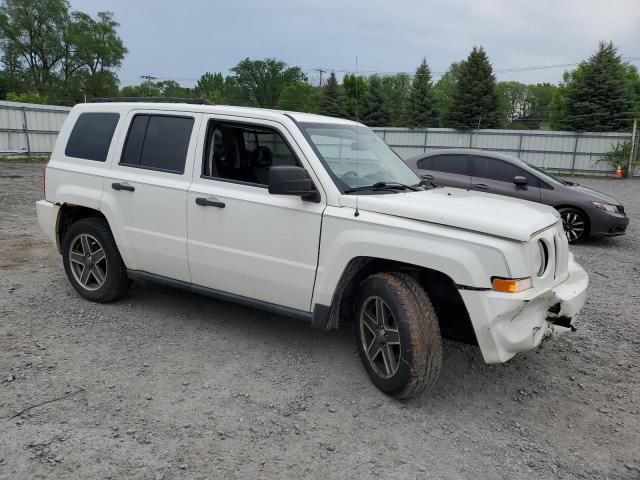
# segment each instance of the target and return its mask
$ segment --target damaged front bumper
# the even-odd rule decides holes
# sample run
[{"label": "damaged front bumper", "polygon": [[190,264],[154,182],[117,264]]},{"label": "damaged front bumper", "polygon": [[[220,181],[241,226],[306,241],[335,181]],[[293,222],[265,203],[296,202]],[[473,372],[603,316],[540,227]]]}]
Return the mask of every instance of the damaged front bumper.
[{"label": "damaged front bumper", "polygon": [[546,339],[555,335],[575,330],[575,320],[585,302],[588,279],[586,272],[569,256],[568,277],[561,283],[553,287],[544,289],[531,289],[515,294],[486,291],[460,290],[460,292],[469,313],[484,360],[488,363],[502,363],[513,357],[516,353],[533,349]]}]

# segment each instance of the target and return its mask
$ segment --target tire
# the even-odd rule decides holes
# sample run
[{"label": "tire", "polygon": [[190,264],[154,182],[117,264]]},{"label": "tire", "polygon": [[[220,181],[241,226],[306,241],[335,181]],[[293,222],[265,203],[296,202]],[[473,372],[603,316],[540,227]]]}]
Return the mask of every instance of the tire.
[{"label": "tire", "polygon": [[[380,390],[399,399],[415,397],[435,383],[440,371],[442,360],[442,342],[437,318],[427,294],[414,278],[404,273],[377,273],[367,278],[360,286],[356,302],[356,317],[355,326],[357,343],[361,359],[370,378]],[[380,318],[377,314],[381,301],[385,327],[380,329]],[[374,335],[377,326],[378,333]]]},{"label": "tire", "polygon": [[93,302],[104,303],[118,299],[125,294],[131,282],[126,273],[126,268],[123,262],[110,229],[106,221],[99,218],[86,218],[73,223],[65,233],[62,243],[62,252],[64,268],[68,279],[77,292],[83,297]]},{"label": "tire", "polygon": [[577,209],[568,207],[565,207],[558,210],[562,218],[564,229],[570,244],[577,244],[587,239],[589,235],[589,224],[587,216],[581,211]]}]

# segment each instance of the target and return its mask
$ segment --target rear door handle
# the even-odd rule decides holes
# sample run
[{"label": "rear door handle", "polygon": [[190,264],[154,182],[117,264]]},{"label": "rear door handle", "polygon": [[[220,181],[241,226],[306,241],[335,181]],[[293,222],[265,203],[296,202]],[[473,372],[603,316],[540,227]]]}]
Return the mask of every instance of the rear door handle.
[{"label": "rear door handle", "polygon": [[473,184],[473,186],[474,188],[483,190],[487,190],[490,188],[485,184],[480,183],[478,184]]},{"label": "rear door handle", "polygon": [[135,187],[132,186],[127,183],[121,183],[115,182],[113,183],[112,184],[112,188],[115,190],[122,191],[120,190],[128,191],[132,192],[135,191]]},{"label": "rear door handle", "polygon": [[195,201],[196,204],[202,206],[211,206],[219,208],[225,208],[225,204],[214,197],[207,197],[209,198],[202,197],[198,197]]}]

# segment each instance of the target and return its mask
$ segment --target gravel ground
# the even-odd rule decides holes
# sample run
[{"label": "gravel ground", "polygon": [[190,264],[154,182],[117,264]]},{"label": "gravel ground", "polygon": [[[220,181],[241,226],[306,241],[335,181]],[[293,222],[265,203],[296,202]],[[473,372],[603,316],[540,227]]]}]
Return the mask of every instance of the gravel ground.
[{"label": "gravel ground", "polygon": [[[577,332],[548,342],[543,348],[517,356],[505,365],[485,365],[477,348],[445,341],[442,375],[434,389],[413,401],[401,403],[384,396],[368,381],[349,331],[320,333],[299,322],[149,283],[135,283],[128,296],[115,304],[97,305],[81,300],[66,280],[60,258],[37,227],[34,203],[40,197],[41,165],[2,164],[0,176],[0,479],[57,479],[370,478],[495,479],[510,478],[640,478],[640,319],[636,311],[640,303],[640,181],[578,180],[622,199],[633,221],[625,237],[592,241],[571,249],[591,276],[590,294]],[[20,410],[51,400],[15,417]]]}]

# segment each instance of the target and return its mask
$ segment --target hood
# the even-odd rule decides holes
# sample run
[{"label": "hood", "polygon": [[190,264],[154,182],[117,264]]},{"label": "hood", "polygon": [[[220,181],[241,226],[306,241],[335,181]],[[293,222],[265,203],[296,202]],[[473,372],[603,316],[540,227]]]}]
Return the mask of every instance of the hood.
[{"label": "hood", "polygon": [[595,201],[599,201],[613,205],[621,205],[620,201],[610,196],[593,189],[580,185],[574,185],[564,187],[572,191],[579,192],[583,194],[590,200]]},{"label": "hood", "polygon": [[[560,216],[552,207],[514,198],[453,188],[435,188],[424,191],[375,195],[360,195],[358,201],[359,209],[363,210],[458,228],[520,241],[528,241],[531,235],[558,222]],[[355,206],[355,195],[343,196],[343,205]]]}]

